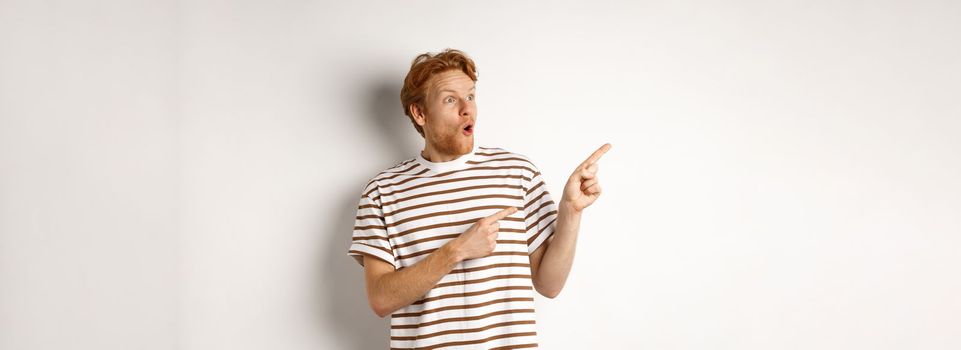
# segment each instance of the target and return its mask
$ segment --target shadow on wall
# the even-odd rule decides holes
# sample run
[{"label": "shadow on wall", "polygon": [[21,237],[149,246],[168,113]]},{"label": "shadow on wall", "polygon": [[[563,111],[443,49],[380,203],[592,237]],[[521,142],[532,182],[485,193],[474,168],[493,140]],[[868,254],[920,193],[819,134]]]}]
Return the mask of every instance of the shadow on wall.
[{"label": "shadow on wall", "polygon": [[[333,219],[325,224],[321,233],[324,253],[320,262],[321,274],[317,280],[320,295],[326,296],[326,300],[321,300],[320,315],[324,324],[329,325],[339,337],[337,343],[346,345],[345,349],[365,350],[389,348],[389,318],[381,319],[374,314],[367,301],[363,267],[347,254],[359,200],[363,187],[377,172],[386,168],[383,164],[354,165],[372,169],[368,178],[347,180],[348,186],[335,186],[330,189],[328,200],[336,200],[335,212],[322,215]],[[400,107],[399,95],[401,86],[396,75],[389,76],[367,85],[370,89],[362,94],[363,98],[357,102],[365,104],[366,118],[374,135],[362,135],[359,140],[381,138],[386,156],[373,159],[391,159],[389,166],[410,158],[423,147],[421,139]],[[358,162],[366,157],[357,157]]]},{"label": "shadow on wall", "polygon": [[382,319],[376,316],[367,301],[363,268],[354,259],[346,254],[351,240],[351,234],[360,195],[355,188],[362,188],[367,180],[359,180],[349,189],[342,189],[339,195],[329,197],[337,201],[336,212],[326,214],[333,219],[328,222],[323,233],[324,237],[323,261],[319,263],[323,275],[316,279],[322,292],[314,294],[325,297],[320,308],[320,316],[333,334],[339,338],[335,343],[342,345],[344,349],[360,350],[389,348],[389,325],[386,318]]},{"label": "shadow on wall", "polygon": [[[411,121],[404,113],[400,100],[400,92],[402,84],[403,75],[391,75],[371,84],[371,89],[367,95],[368,118],[365,119],[370,123],[370,129],[379,131],[379,136],[383,140],[384,152],[388,152],[389,157],[392,161],[391,165],[395,164],[412,157],[425,146],[423,138],[418,134]],[[384,170],[385,166],[375,171]]]}]

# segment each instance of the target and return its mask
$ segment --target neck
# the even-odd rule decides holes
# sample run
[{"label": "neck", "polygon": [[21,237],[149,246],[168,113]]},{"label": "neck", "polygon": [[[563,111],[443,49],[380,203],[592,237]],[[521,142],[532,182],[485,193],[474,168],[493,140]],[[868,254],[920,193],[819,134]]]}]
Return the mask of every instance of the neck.
[{"label": "neck", "polygon": [[428,146],[421,152],[423,157],[429,161],[437,163],[440,162],[445,162],[453,160],[459,157],[461,155],[449,154],[440,152],[433,148]]},{"label": "neck", "polygon": [[441,162],[445,162],[453,160],[463,155],[471,152],[471,150],[467,150],[467,152],[461,154],[451,153],[445,152],[439,149],[428,142],[429,143],[425,143],[425,148],[421,153],[424,158],[431,162],[437,163]]}]

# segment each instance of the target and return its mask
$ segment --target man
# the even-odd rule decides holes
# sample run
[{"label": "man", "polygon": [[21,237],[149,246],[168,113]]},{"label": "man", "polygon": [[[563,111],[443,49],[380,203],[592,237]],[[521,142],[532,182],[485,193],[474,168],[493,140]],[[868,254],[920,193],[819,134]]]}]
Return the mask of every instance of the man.
[{"label": "man", "polygon": [[379,317],[391,315],[390,345],[392,349],[420,348],[512,349],[537,347],[533,290],[551,299],[559,295],[571,270],[582,211],[601,195],[596,162],[611,146],[606,143],[576,168],[566,184],[561,201],[555,205],[536,166],[524,156],[499,149],[474,146],[477,111],[475,96],[477,76],[474,62],[461,51],[449,49],[434,55],[425,52],[414,59],[401,92],[403,109],[425,141],[425,146],[418,156],[378,173],[366,186],[360,200],[349,253],[364,267],[368,302]]}]

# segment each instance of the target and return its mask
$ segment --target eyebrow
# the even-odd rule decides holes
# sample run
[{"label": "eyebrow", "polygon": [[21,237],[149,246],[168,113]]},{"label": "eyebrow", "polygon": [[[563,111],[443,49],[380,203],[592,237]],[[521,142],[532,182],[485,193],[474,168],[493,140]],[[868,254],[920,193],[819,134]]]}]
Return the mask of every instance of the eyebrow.
[{"label": "eyebrow", "polygon": [[[451,92],[456,93],[456,91],[447,89],[443,90],[438,91],[440,92]],[[476,83],[472,88],[467,91],[472,91],[476,89]]]}]

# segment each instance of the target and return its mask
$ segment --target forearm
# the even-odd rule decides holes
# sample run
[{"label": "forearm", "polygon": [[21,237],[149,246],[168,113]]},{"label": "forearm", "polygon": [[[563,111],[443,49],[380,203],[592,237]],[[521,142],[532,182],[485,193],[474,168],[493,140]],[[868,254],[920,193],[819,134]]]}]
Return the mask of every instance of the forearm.
[{"label": "forearm", "polygon": [[454,246],[456,241],[452,241],[429,254],[425,258],[409,267],[385,274],[373,281],[370,291],[374,300],[375,310],[379,316],[383,317],[420,299],[457,265],[460,259]]},{"label": "forearm", "polygon": [[566,282],[573,264],[575,254],[577,238],[581,219],[581,213],[562,203],[558,208],[558,215],[555,225],[553,237],[542,258],[535,279],[538,284],[538,289],[547,296],[553,297],[559,294]]}]

